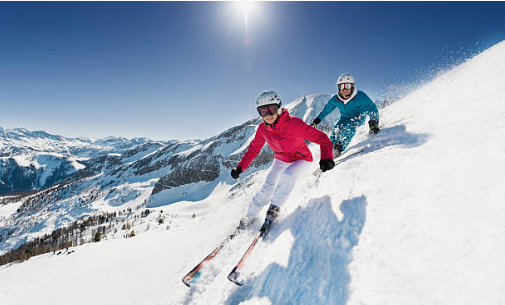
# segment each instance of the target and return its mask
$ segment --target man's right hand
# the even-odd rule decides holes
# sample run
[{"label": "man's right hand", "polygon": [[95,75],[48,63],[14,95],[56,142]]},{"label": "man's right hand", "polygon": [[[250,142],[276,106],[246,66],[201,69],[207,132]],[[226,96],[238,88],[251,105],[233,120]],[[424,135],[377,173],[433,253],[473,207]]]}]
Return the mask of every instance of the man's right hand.
[{"label": "man's right hand", "polygon": [[239,166],[232,168],[231,174],[232,178],[237,179],[239,178],[239,176],[242,172],[242,168]]},{"label": "man's right hand", "polygon": [[311,127],[312,125],[315,129],[316,127],[321,121],[320,119],[316,117],[313,121],[311,125]]}]

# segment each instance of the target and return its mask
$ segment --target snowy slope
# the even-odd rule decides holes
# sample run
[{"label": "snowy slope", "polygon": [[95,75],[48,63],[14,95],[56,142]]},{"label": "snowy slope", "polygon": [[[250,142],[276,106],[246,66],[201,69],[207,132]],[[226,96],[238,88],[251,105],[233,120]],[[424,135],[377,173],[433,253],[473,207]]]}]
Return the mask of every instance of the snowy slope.
[{"label": "snowy slope", "polygon": [[[234,239],[205,271],[197,286],[189,290],[180,279],[230,232],[267,174],[264,169],[243,178],[243,188],[221,183],[203,201],[183,202],[157,208],[147,220],[153,223],[148,230],[145,223],[136,225],[137,237],[128,239],[119,238],[76,247],[71,255],[41,255],[25,262],[0,267],[0,298],[3,304],[333,304],[371,305],[438,304],[504,304],[505,271],[502,261],[505,256],[504,202],[505,146],[501,132],[505,126],[505,43],[501,43],[439,77],[435,80],[381,111],[382,132],[372,139],[366,134],[367,128],[361,128],[349,148],[365,147],[365,153],[340,164],[317,180],[309,171],[298,182],[271,236],[257,246],[244,268],[249,280],[241,288],[227,281],[226,276],[251,242],[254,232],[246,233]],[[155,215],[162,210],[172,216],[169,228],[155,225]],[[318,147],[311,147],[317,159]]]}]

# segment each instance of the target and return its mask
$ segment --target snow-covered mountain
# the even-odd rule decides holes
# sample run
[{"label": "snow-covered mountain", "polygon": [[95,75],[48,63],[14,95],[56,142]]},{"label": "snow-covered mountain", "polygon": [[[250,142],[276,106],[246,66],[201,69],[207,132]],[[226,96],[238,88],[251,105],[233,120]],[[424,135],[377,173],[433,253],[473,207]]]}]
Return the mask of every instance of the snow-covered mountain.
[{"label": "snow-covered mountain", "polygon": [[[96,140],[85,138],[69,138],[40,131],[32,132],[21,128],[10,130],[0,128],[0,194],[40,190],[64,182],[70,182],[80,177],[101,175],[105,172],[117,178],[144,176],[149,173],[154,178],[162,178],[154,185],[153,194],[166,190],[183,186],[187,187],[165,198],[159,204],[167,204],[166,200],[174,202],[184,199],[194,200],[194,183],[216,182],[209,190],[219,181],[220,174],[236,164],[254,132],[259,120],[256,119],[230,129],[212,138],[203,140],[158,142],[143,138],[128,139],[112,137]],[[312,120],[330,96],[325,94],[317,94],[306,97],[302,97],[287,106],[292,114],[303,118],[308,122]],[[267,148],[253,165],[259,166],[270,161],[273,153]],[[329,131],[338,113],[334,113],[320,125],[323,130]]]},{"label": "snow-covered mountain", "polygon": [[[3,146],[12,152],[9,157],[2,157],[3,165],[0,169],[4,188],[9,189],[15,182],[22,187],[24,180],[28,191],[38,186],[49,188],[15,199],[5,197],[4,202],[17,202],[16,213],[0,227],[0,253],[19,246],[26,241],[41,236],[84,217],[105,211],[116,211],[132,208],[162,206],[184,200],[194,201],[205,199],[221,182],[232,183],[229,171],[237,164],[252,138],[260,120],[255,119],[230,129],[214,137],[203,140],[155,142],[144,139],[109,138],[102,140],[72,139],[19,129],[11,131],[3,130]],[[298,99],[286,107],[295,115],[302,117],[307,121],[312,121],[330,97],[324,94],[317,94]],[[272,159],[273,153],[267,146],[252,164],[250,172],[266,168]],[[337,111],[321,126],[329,130],[332,121],[338,117]]]},{"label": "snow-covered mountain", "polygon": [[[34,257],[25,262],[0,266],[0,299],[7,304],[349,304],[503,304],[504,270],[501,266],[505,251],[504,209],[505,147],[500,131],[505,123],[505,46],[503,42],[447,72],[381,111],[382,131],[375,137],[369,137],[366,126],[360,128],[349,149],[366,148],[362,154],[342,163],[318,179],[311,175],[317,164],[299,180],[270,236],[258,245],[244,266],[247,282],[242,288],[227,281],[226,276],[245,251],[255,235],[253,231],[236,236],[205,269],[196,286],[189,290],[180,279],[232,231],[252,197],[264,181],[271,156],[267,149],[236,185],[229,176],[229,169],[240,159],[259,121],[247,122],[206,140],[165,143],[157,148],[146,148],[103,157],[84,169],[70,182],[24,197],[4,197],[0,209],[3,252],[22,242],[68,225],[83,216],[105,211],[116,212],[132,209],[122,216],[129,224],[123,228],[115,226],[116,217],[102,232],[105,241],[78,246],[61,255],[50,253]],[[290,112],[310,122],[328,99],[326,95],[309,95],[288,105]],[[130,230],[138,232],[134,238],[122,238]],[[317,160],[318,146],[310,145]],[[329,127],[338,114],[324,122]],[[147,206],[152,213],[144,214]]]},{"label": "snow-covered mountain", "polygon": [[159,147],[163,144],[143,138],[137,138],[131,139],[112,137],[96,140],[85,138],[71,138],[49,134],[43,131],[31,131],[20,128],[10,130],[0,127],[0,194],[38,190],[52,186],[63,181],[71,175],[84,168],[95,160],[105,156],[114,155],[120,155],[144,145],[153,145]]}]

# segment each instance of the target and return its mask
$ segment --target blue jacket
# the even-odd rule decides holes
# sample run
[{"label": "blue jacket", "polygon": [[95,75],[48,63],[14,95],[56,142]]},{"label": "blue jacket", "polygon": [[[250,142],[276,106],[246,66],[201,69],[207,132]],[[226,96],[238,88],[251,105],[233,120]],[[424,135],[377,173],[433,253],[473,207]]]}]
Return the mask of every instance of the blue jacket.
[{"label": "blue jacket", "polygon": [[379,123],[379,113],[377,108],[374,102],[362,91],[358,90],[357,94],[345,105],[338,97],[338,95],[334,95],[326,104],[322,111],[318,116],[319,119],[322,120],[336,108],[338,108],[341,115],[341,119],[349,119],[358,118],[364,114],[368,114],[371,120],[375,120]]}]

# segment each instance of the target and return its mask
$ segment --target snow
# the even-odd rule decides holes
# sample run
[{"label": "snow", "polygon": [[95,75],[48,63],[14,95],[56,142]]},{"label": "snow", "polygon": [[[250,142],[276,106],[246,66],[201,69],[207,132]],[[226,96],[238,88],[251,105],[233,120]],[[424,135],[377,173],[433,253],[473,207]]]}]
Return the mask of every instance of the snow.
[{"label": "snow", "polygon": [[[442,75],[400,100],[381,110],[382,131],[375,137],[368,136],[366,126],[360,128],[349,149],[365,147],[364,153],[341,163],[318,179],[310,173],[318,167],[316,163],[299,180],[270,236],[258,245],[243,268],[248,280],[242,288],[231,283],[225,278],[255,237],[254,231],[244,233],[233,239],[211,263],[207,264],[196,286],[188,289],[181,281],[182,277],[213,249],[232,231],[252,197],[266,177],[267,170],[243,175],[242,188],[219,182],[211,192],[203,187],[195,193],[206,192],[201,201],[183,201],[154,209],[176,215],[167,231],[164,226],[138,227],[138,236],[128,239],[112,239],[73,248],[74,253],[57,256],[51,253],[32,258],[26,262],[0,266],[0,298],[3,304],[243,304],[347,304],[351,305],[458,304],[504,304],[505,270],[502,263],[505,252],[504,206],[505,146],[501,132],[505,127],[505,41]],[[318,160],[318,146],[311,145],[311,149]],[[307,106],[314,107],[311,100],[307,96]]]},{"label": "snow", "polygon": [[71,163],[72,165],[76,170],[77,171],[85,168],[86,166],[80,163],[79,163],[77,159],[73,159],[72,161],[71,159]]},{"label": "snow", "polygon": [[[14,203],[0,205],[0,218],[8,218],[12,216],[22,204],[22,202],[16,202]],[[4,196],[0,198],[9,198],[9,196]]]},{"label": "snow", "polygon": [[[233,155],[241,153],[245,151],[247,151],[248,148],[250,143],[254,140],[255,136],[255,133],[254,133],[249,136],[247,142],[246,140],[245,144],[239,147],[231,153],[230,152],[230,156]],[[257,128],[256,126],[255,131]]]},{"label": "snow", "polygon": [[22,155],[18,156],[12,157],[19,166],[24,167],[29,167],[30,165],[34,165],[36,169],[37,168],[41,166],[37,163],[36,162],[32,163],[32,161],[28,158],[30,157],[25,155]]},{"label": "snow", "polygon": [[184,151],[178,153],[178,155],[180,155],[186,157],[190,155],[192,153],[196,151],[198,151],[202,149],[202,145],[197,145],[193,147],[191,147],[191,148]]}]

